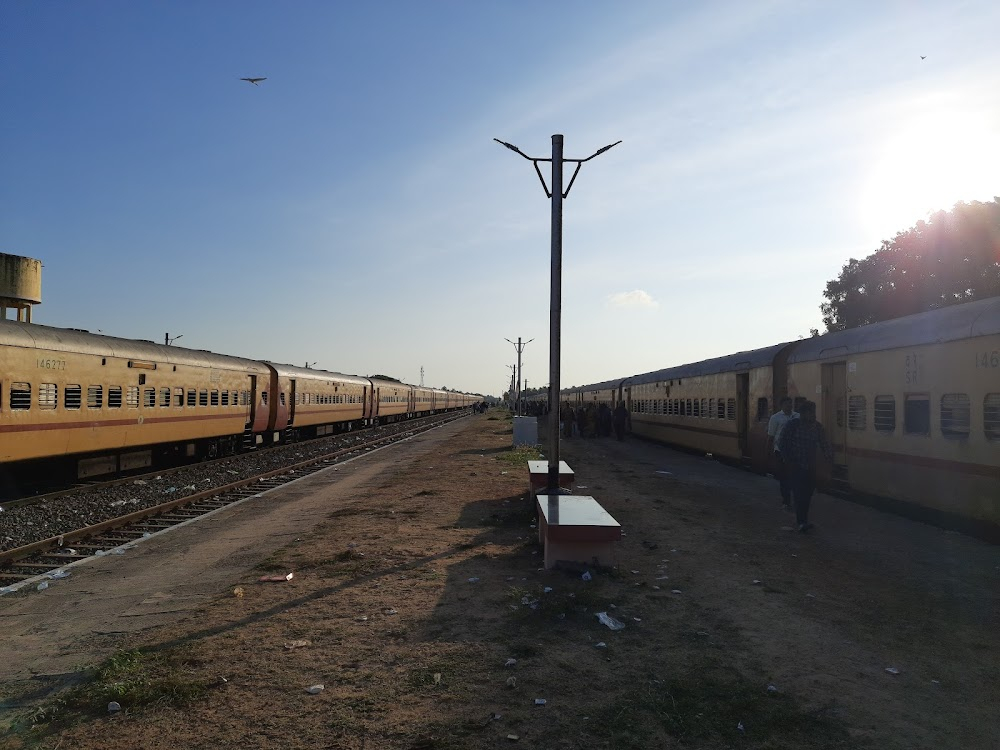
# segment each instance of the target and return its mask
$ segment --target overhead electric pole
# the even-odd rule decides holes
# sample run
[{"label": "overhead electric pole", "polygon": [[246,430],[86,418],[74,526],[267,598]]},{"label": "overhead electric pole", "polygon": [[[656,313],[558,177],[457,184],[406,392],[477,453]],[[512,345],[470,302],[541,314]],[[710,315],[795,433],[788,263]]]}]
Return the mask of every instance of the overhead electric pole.
[{"label": "overhead electric pole", "polygon": [[[559,494],[559,416],[561,320],[562,219],[562,202],[568,195],[583,163],[588,161],[618,145],[621,141],[603,147],[585,159],[565,159],[563,155],[563,134],[553,134],[552,139],[552,155],[550,159],[529,157],[514,145],[494,138],[497,142],[532,162],[546,194],[551,200],[551,263],[549,421],[548,492],[550,496]],[[563,162],[575,162],[576,167],[567,187],[563,190]],[[546,184],[539,166],[539,162],[552,162],[551,189]]]},{"label": "overhead electric pole", "polygon": [[516,387],[516,413],[519,417],[522,411],[521,406],[520,385],[523,375],[521,368],[521,355],[524,348],[534,340],[532,339],[522,344],[521,338],[519,337],[516,344],[509,339],[504,339],[516,347],[518,358],[515,375]]}]

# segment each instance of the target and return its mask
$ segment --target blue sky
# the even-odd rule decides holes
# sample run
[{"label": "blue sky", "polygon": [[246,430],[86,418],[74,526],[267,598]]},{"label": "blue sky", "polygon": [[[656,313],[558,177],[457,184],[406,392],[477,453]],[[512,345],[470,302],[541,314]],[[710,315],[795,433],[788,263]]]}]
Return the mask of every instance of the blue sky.
[{"label": "blue sky", "polygon": [[[583,157],[620,138],[624,143],[584,166],[564,208],[562,384],[593,382],[794,339],[821,325],[822,290],[850,257],[861,257],[932,209],[1000,194],[1000,4],[993,2],[496,2],[20,2],[0,5],[0,251],[43,260],[43,298],[35,322],[162,341],[165,332],[184,335],[177,345],[361,374],[380,373],[428,384],[497,395],[505,388],[516,351],[504,338],[535,339],[524,351],[523,371],[530,387],[548,383],[549,205],[530,164],[491,141],[500,137],[534,156],[549,156],[553,132],[565,134],[567,157]],[[267,76],[258,88],[238,80],[245,76]]]}]

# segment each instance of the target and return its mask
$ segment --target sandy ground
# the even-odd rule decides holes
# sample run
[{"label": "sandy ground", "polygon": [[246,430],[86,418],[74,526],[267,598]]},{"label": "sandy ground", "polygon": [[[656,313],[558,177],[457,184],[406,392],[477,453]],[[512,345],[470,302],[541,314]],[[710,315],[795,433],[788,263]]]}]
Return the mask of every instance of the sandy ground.
[{"label": "sandy ground", "polygon": [[[469,418],[152,539],[124,556],[90,560],[44,592],[0,599],[5,664],[0,717],[21,720],[0,747],[91,748],[485,748],[505,745],[536,748],[751,747],[1000,748],[999,548],[824,495],[815,500],[813,534],[790,533],[791,519],[780,510],[775,481],[640,441],[566,440],[561,455],[575,468],[579,493],[595,496],[624,526],[616,570],[599,572],[587,583],[575,573],[541,570],[524,465],[503,460],[510,446],[510,423],[485,416]],[[204,695],[182,706],[130,707],[110,717],[100,706],[74,725],[23,729],[26,710],[52,702],[51,691],[74,680],[74,670],[126,648],[170,655],[182,679],[207,687]],[[615,633],[598,623],[597,611],[606,611],[627,625]],[[295,572],[288,583],[258,583],[262,572]]]}]

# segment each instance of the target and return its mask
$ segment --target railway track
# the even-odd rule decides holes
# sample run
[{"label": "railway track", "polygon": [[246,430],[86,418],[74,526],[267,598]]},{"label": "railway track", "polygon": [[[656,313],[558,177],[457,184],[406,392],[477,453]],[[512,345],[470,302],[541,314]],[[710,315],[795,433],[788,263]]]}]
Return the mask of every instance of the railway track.
[{"label": "railway track", "polygon": [[[76,562],[95,556],[124,554],[142,540],[165,530],[253,497],[328,468],[347,459],[397,442],[464,417],[466,413],[453,413],[414,422],[400,423],[400,430],[286,465],[117,516],[54,536],[0,552],[0,596],[36,587],[44,590],[50,581],[67,577],[71,574],[66,568]],[[36,503],[52,497],[66,497],[73,489],[31,499]],[[137,481],[135,477],[101,484],[110,487]]]}]

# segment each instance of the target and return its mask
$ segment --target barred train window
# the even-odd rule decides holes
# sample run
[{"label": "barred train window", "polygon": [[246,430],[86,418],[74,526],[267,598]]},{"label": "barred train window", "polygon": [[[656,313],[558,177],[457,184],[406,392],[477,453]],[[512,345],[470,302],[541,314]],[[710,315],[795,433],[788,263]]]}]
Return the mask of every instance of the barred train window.
[{"label": "barred train window", "polygon": [[155,407],[155,399],[156,393],[155,388],[145,388],[143,395],[143,406],[148,408]]},{"label": "barred train window", "polygon": [[894,432],[896,420],[895,397],[891,396],[876,396],[874,402],[874,430],[881,432]]},{"label": "barred train window", "polygon": [[717,402],[717,419],[726,419],[726,402],[724,398],[719,398]]},{"label": "barred train window", "polygon": [[107,404],[108,408],[122,408],[122,388],[118,386],[110,386],[108,389],[108,400]]},{"label": "barred train window", "polygon": [[928,394],[906,394],[904,404],[904,431],[908,434],[930,435],[930,406]]},{"label": "barred train window", "polygon": [[221,405],[225,407],[225,406],[229,406],[229,390],[223,390],[221,394]]},{"label": "barred train window", "polygon": [[57,408],[58,389],[56,384],[46,383],[39,384],[38,403],[39,409],[51,410]]},{"label": "barred train window", "polygon": [[128,386],[126,393],[126,406],[130,408],[138,408],[139,404],[139,390],[138,386]]},{"label": "barred train window", "polygon": [[88,408],[102,408],[103,404],[103,387],[99,385],[90,385],[88,388],[87,402]]},{"label": "barred train window", "polygon": [[765,396],[757,399],[757,421],[762,422],[768,421],[770,417],[768,406],[768,400]]},{"label": "barred train window", "polygon": [[160,395],[160,407],[169,407],[171,404],[171,391],[169,387],[161,388]]},{"label": "barred train window", "polygon": [[208,391],[205,389],[200,389],[198,395],[198,406],[208,406]]},{"label": "barred train window", "polygon": [[711,415],[708,412],[708,399],[703,398],[701,401],[701,415],[703,418],[707,418]]},{"label": "barred train window", "polygon": [[30,383],[19,382],[11,383],[10,392],[10,408],[13,410],[26,410],[30,409],[31,403],[31,387]]},{"label": "barred train window", "polygon": [[727,406],[726,419],[736,421],[736,398],[728,398],[727,401]]},{"label": "barred train window", "polygon": [[174,407],[184,407],[184,393],[185,393],[183,388],[175,388],[173,396],[173,403]]},{"label": "barred train window", "polygon": [[698,417],[700,416],[700,406],[699,399],[693,399],[693,416]]},{"label": "barred train window", "polygon": [[64,408],[76,410],[81,408],[82,396],[82,389],[80,385],[67,385],[64,389]]},{"label": "barred train window", "polygon": [[865,396],[859,396],[851,395],[848,400],[848,427],[852,430],[865,430],[867,421],[867,400]]},{"label": "barred train window", "polygon": [[709,399],[709,404],[707,418],[716,418],[717,413],[716,399],[714,398]]},{"label": "barred train window", "polygon": [[956,438],[968,438],[970,431],[971,409],[970,399],[967,394],[944,394],[941,399],[940,414],[940,428],[943,436]]},{"label": "barred train window", "polygon": [[986,438],[990,440],[1000,440],[1000,393],[988,393],[984,398],[983,406],[984,424],[984,433]]},{"label": "barred train window", "polygon": [[186,404],[188,407],[192,407],[196,406],[197,401],[196,396],[196,391],[193,389],[188,389],[186,396]]},{"label": "barred train window", "polygon": [[219,391],[214,389],[210,393],[210,406],[219,406]]}]

